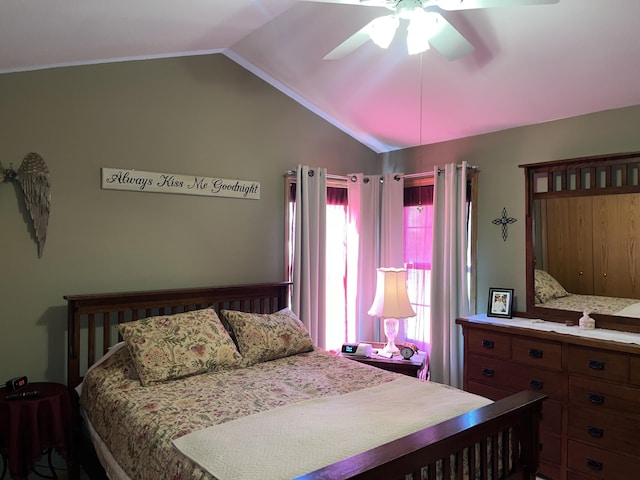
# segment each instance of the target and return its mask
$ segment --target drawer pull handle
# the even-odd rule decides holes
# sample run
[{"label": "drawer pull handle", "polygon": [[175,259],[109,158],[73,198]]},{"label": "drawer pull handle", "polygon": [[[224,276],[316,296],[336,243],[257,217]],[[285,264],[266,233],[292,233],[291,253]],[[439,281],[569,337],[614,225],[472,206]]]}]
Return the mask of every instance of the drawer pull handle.
[{"label": "drawer pull handle", "polygon": [[543,388],[544,384],[544,382],[539,380],[531,379],[530,378],[529,385],[530,387],[539,390]]},{"label": "drawer pull handle", "polygon": [[603,429],[596,427],[592,426],[588,426],[587,431],[589,435],[595,438],[602,438],[604,432]]},{"label": "drawer pull handle", "polygon": [[484,348],[489,349],[493,349],[494,347],[494,341],[490,340],[483,339],[482,342],[483,349]]},{"label": "drawer pull handle", "polygon": [[543,351],[538,349],[529,349],[529,355],[530,357],[539,359],[543,358]]},{"label": "drawer pull handle", "polygon": [[593,393],[589,393],[588,398],[589,402],[596,405],[600,405],[604,404],[605,399],[604,395]]},{"label": "drawer pull handle", "polygon": [[589,363],[589,368],[596,370],[604,370],[605,366],[605,362],[596,360],[590,360]]},{"label": "drawer pull handle", "polygon": [[596,471],[602,471],[603,469],[603,463],[599,461],[591,459],[587,459],[587,465],[589,469]]},{"label": "drawer pull handle", "polygon": [[482,369],[482,374],[486,377],[493,377],[495,372],[494,371],[493,369],[485,368]]}]

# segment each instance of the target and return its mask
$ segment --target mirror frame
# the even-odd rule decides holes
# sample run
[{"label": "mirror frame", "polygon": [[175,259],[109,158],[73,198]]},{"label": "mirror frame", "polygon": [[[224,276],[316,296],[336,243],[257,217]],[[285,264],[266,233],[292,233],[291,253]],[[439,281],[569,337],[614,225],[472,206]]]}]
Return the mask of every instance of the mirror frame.
[{"label": "mirror frame", "polygon": [[[537,306],[535,302],[534,272],[535,266],[533,200],[545,197],[545,193],[558,196],[565,192],[567,196],[601,195],[627,193],[640,193],[640,152],[628,152],[518,165],[525,170],[525,202],[526,229],[525,233],[526,249],[526,312],[518,312],[519,315],[530,318],[536,318],[573,325],[577,324],[582,312],[555,309]],[[596,320],[596,327],[640,333],[640,318],[625,317],[592,313],[591,317]],[[542,175],[546,176],[548,192],[540,193],[536,191],[536,183]],[[582,185],[581,173],[586,169],[591,171],[589,185]],[[601,185],[596,185],[596,175],[604,178]],[[621,177],[616,181],[613,176]]]}]

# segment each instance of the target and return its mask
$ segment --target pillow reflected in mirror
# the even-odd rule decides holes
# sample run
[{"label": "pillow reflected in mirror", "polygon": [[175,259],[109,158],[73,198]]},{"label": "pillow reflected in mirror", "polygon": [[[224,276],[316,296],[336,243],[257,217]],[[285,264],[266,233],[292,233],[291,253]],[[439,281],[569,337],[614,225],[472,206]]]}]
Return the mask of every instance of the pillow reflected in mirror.
[{"label": "pillow reflected in mirror", "polygon": [[555,278],[547,272],[539,269],[535,269],[534,274],[536,303],[544,303],[554,299],[568,296],[569,294]]}]

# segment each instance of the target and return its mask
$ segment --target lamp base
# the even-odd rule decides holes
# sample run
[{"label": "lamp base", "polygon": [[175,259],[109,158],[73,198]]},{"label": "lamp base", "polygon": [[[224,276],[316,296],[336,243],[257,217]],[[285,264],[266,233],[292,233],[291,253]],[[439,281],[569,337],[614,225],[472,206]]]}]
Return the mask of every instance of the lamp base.
[{"label": "lamp base", "polygon": [[399,348],[395,344],[395,339],[398,332],[398,328],[399,324],[398,319],[394,318],[386,318],[384,321],[384,328],[385,334],[387,338],[387,342],[385,346],[380,353],[384,355],[396,355],[400,353]]},{"label": "lamp base", "polygon": [[396,355],[400,353],[400,351],[393,341],[387,343],[383,349],[379,351],[380,354],[385,355]]}]

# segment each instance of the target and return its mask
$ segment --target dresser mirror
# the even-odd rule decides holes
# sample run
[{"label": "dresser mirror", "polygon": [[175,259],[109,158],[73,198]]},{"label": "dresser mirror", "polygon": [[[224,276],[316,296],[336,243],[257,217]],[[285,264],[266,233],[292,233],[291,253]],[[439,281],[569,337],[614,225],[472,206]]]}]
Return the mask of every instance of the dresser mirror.
[{"label": "dresser mirror", "polygon": [[526,315],[547,320],[576,324],[585,310],[596,320],[596,327],[640,332],[640,152],[632,152],[521,165],[525,169],[526,205]]}]

